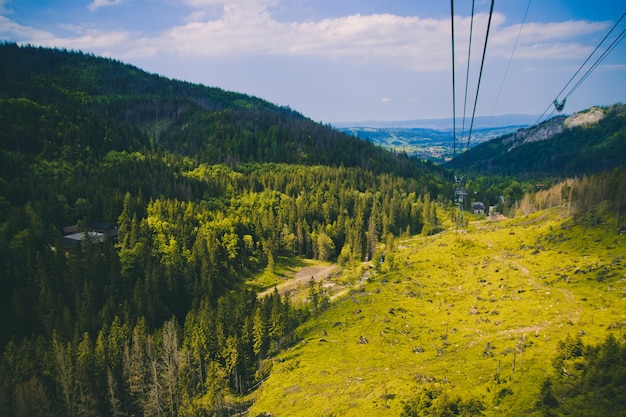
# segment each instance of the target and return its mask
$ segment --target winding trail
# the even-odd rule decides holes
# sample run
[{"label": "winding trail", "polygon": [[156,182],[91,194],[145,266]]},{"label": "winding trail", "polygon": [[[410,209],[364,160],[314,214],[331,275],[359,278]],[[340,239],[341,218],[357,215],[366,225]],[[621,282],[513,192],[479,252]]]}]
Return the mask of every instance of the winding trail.
[{"label": "winding trail", "polygon": [[295,274],[294,278],[288,280],[276,286],[263,291],[258,294],[258,298],[263,298],[272,293],[277,289],[279,294],[283,295],[300,287],[305,286],[312,278],[317,282],[327,278],[336,271],[340,267],[336,264],[329,265],[309,266],[301,269]]}]

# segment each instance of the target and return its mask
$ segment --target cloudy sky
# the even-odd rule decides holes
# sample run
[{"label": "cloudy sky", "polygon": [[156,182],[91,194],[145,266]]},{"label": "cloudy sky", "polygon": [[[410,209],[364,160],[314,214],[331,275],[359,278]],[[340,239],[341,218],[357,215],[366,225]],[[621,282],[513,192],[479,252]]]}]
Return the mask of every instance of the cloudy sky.
[{"label": "cloudy sky", "polygon": [[[0,0],[0,40],[73,49],[118,59],[164,76],[250,94],[293,108],[316,121],[331,122],[370,120],[399,120],[452,117],[452,98],[450,1],[438,0],[33,0]],[[541,114],[575,73],[626,10],[624,1],[608,0],[496,0],[476,114],[486,116],[514,113]],[[569,97],[564,111],[570,113],[590,106],[626,102],[626,41],[620,43]],[[466,0],[455,2],[457,93],[457,115],[463,111],[472,1]],[[469,82],[467,112],[472,108],[486,31],[490,0],[476,0]],[[626,27],[625,17],[598,51],[603,52]],[[569,93],[575,81],[562,94]]]}]

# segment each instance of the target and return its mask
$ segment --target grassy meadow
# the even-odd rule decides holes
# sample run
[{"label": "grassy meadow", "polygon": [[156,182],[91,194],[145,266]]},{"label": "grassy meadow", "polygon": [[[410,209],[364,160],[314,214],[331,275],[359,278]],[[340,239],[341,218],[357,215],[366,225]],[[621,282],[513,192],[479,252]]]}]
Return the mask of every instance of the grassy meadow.
[{"label": "grassy meadow", "polygon": [[383,264],[373,268],[364,283],[357,284],[344,296],[332,302],[329,308],[307,322],[298,330],[299,342],[274,358],[271,375],[253,395],[254,403],[249,415],[298,416],[400,416],[406,403],[420,396],[425,387],[441,389],[446,395],[466,401],[478,398],[484,407],[483,414],[487,416],[540,415],[535,406],[542,382],[557,372],[552,365],[559,343],[568,337],[580,336],[585,344],[600,344],[611,331],[622,341],[622,325],[626,319],[626,236],[618,234],[609,221],[593,226],[578,225],[561,217],[558,211],[542,211],[531,216],[498,222],[474,222],[463,232],[447,231],[431,237],[417,236],[399,241],[394,256],[395,269]]}]

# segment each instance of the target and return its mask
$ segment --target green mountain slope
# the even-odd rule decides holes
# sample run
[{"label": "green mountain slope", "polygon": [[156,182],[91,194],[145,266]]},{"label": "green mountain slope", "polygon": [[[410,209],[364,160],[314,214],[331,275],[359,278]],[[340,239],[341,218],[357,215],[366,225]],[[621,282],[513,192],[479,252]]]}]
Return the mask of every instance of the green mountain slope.
[{"label": "green mountain slope", "polygon": [[[300,416],[327,415],[360,416],[483,415],[487,416],[550,415],[574,411],[574,415],[623,415],[624,394],[620,387],[626,374],[626,362],[623,357],[624,294],[626,239],[607,224],[589,229],[560,218],[558,209],[499,223],[476,223],[463,235],[449,231],[433,237],[398,240],[392,263],[368,274],[366,282],[297,330],[303,341],[278,356],[271,374],[256,394],[251,415]],[[584,387],[579,379],[587,361],[582,356],[581,345],[600,345],[611,335],[623,344],[612,359],[615,373],[598,382],[597,395],[574,389],[569,385]],[[547,377],[551,380],[557,402],[543,402]],[[568,356],[563,347],[574,341],[580,345],[578,354]]]},{"label": "green mountain slope", "polygon": [[[72,145],[90,146],[93,152],[114,149],[136,150],[140,147],[175,152],[199,158],[208,163],[273,162],[359,167],[376,171],[416,175],[430,169],[419,162],[386,152],[365,141],[361,141],[315,122],[288,108],[280,107],[255,97],[165,78],[116,61],[76,52],[2,44],[0,48],[0,98],[3,102],[2,147],[37,153],[47,145],[59,145],[60,137],[53,141],[32,133],[38,130],[52,131],[51,121],[33,117],[28,126],[10,124],[28,118],[22,103],[14,103],[14,99],[25,99],[38,108],[33,116],[45,116],[42,112],[52,112],[66,124],[80,124],[80,120],[93,115],[116,129],[121,126],[140,130],[141,135],[135,135],[132,141],[117,144],[114,137],[97,137],[80,132],[81,142]],[[20,136],[28,136],[28,140],[15,146]]]},{"label": "green mountain slope", "polygon": [[[569,117],[559,116],[532,128],[520,130],[516,133],[498,138],[476,146],[457,158],[456,166],[469,173],[480,174],[514,176],[521,178],[561,178],[608,171],[626,166],[626,106],[619,104],[606,108],[594,108]],[[575,122],[590,113],[601,114],[601,119],[593,118],[587,123]],[[455,166],[453,161],[445,165],[449,167]]]},{"label": "green mountain slope", "polygon": [[[208,232],[199,226],[211,223],[212,235],[218,242],[210,248],[215,289],[207,293],[213,303],[226,292],[240,286],[250,275],[271,264],[278,255],[333,258],[344,252],[357,257],[371,256],[376,235],[420,230],[433,219],[417,214],[416,205],[424,206],[424,194],[437,194],[443,186],[441,171],[419,161],[396,155],[312,121],[295,112],[250,96],[158,77],[122,63],[76,52],[2,44],[0,48],[0,157],[0,265],[3,269],[2,311],[12,318],[0,326],[0,346],[14,336],[47,333],[59,328],[58,312],[67,309],[65,327],[70,330],[78,312],[82,290],[98,294],[90,308],[102,315],[81,330],[95,330],[115,316],[127,314],[130,302],[132,322],[142,315],[152,319],[148,323],[158,325],[174,311],[181,322],[191,306],[200,304],[195,286],[209,274],[205,269],[190,270],[190,260],[208,249],[201,246]],[[112,263],[113,273],[87,290],[78,268],[72,279],[57,272],[70,266],[49,250],[58,247],[67,225],[84,232],[102,221],[119,228],[120,241],[114,243],[121,252],[101,254]],[[142,282],[149,275],[157,280],[154,306],[143,302],[131,291],[148,291]],[[24,305],[37,299],[54,311],[45,318]],[[23,280],[33,272],[33,262],[40,271],[40,284]],[[165,260],[164,252],[176,253],[175,259]],[[129,273],[123,285],[115,279]],[[252,260],[238,258],[245,250]],[[162,220],[176,226],[161,228]],[[102,292],[105,287],[111,289],[111,297]],[[156,224],[147,219],[159,218]]]}]

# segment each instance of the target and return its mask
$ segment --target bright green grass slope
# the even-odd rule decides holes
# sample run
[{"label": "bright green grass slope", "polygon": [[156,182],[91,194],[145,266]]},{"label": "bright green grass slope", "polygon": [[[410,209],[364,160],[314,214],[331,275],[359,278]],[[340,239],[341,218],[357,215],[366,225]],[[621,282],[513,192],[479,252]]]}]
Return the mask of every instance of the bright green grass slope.
[{"label": "bright green grass slope", "polygon": [[611,331],[619,338],[626,313],[626,236],[620,236],[608,224],[585,228],[557,218],[555,212],[543,212],[533,216],[504,222],[476,224],[466,233],[447,232],[428,238],[417,237],[401,242],[398,250],[399,268],[393,272],[373,274],[366,285],[333,303],[329,309],[299,328],[301,342],[284,352],[276,359],[270,376],[255,394],[250,416],[268,413],[274,416],[397,416],[402,413],[404,402],[413,399],[425,387],[436,385],[444,388],[449,395],[466,401],[473,397],[483,402],[485,416],[539,415],[533,411],[542,380],[554,373],[552,362],[560,340],[581,334],[584,344],[601,343]]}]

